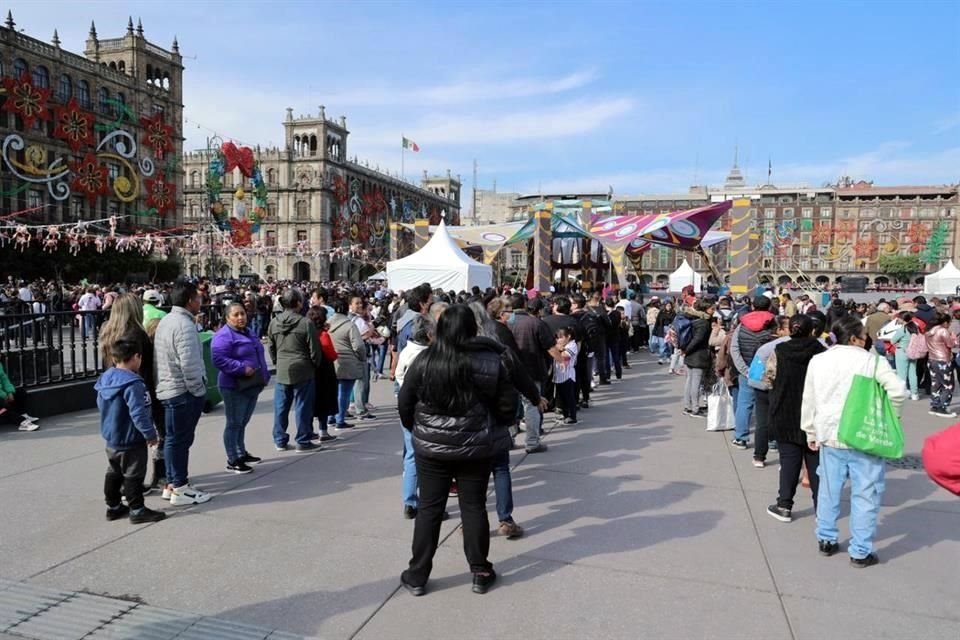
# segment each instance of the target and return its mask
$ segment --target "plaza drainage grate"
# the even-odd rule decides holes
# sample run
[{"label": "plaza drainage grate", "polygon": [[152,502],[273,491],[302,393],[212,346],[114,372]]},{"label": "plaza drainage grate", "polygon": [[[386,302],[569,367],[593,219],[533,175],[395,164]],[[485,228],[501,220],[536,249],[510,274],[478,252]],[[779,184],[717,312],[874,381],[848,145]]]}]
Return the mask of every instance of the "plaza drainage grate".
[{"label": "plaza drainage grate", "polygon": [[305,637],[280,631],[241,624],[226,620],[189,614],[145,605],[137,602],[76,592],[68,592],[0,579],[0,633],[31,640],[307,640]]},{"label": "plaza drainage grate", "polygon": [[924,469],[921,457],[916,455],[904,455],[901,459],[895,460],[887,460],[885,464],[889,467],[910,470],[922,470]]}]

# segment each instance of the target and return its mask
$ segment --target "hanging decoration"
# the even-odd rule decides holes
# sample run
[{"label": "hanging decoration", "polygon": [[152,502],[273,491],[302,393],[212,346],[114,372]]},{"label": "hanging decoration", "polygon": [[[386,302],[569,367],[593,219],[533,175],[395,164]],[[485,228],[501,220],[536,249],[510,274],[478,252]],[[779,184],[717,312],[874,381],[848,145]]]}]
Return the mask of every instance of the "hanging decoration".
[{"label": "hanging decoration", "polygon": [[50,116],[47,104],[51,91],[47,88],[34,87],[30,74],[24,71],[19,78],[5,77],[3,83],[7,96],[3,109],[20,116],[23,120],[26,129],[31,129],[37,120],[48,120]]},{"label": "hanging decoration", "polygon": [[164,171],[160,171],[155,179],[146,179],[145,182],[147,193],[146,203],[151,207],[160,215],[169,210],[173,210],[175,203],[175,183],[167,182]]},{"label": "hanging decoration", "polygon": [[[232,243],[236,246],[246,246],[251,243],[252,235],[259,232],[262,221],[266,215],[268,190],[264,182],[259,162],[255,161],[252,150],[248,147],[238,147],[232,142],[226,142],[213,150],[208,166],[206,185],[210,213],[219,230],[230,233]],[[245,178],[250,178],[252,185],[252,207],[248,204],[242,183],[234,195],[234,204],[230,213],[222,200],[223,178],[226,173],[238,168]]]},{"label": "hanging decoration", "polygon": [[70,164],[70,170],[74,176],[71,182],[71,188],[85,195],[91,205],[95,204],[97,196],[108,194],[108,171],[107,167],[99,163],[96,156],[92,152],[88,152],[80,162]]}]

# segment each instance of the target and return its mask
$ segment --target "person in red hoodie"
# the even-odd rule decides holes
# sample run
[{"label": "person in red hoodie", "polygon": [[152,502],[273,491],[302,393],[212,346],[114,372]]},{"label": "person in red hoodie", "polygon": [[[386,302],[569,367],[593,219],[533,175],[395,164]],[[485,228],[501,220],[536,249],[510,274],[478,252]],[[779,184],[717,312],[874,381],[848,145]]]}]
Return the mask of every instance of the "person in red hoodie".
[{"label": "person in red hoodie", "polygon": [[337,436],[328,434],[328,417],[336,415],[338,411],[337,391],[338,387],[334,363],[337,359],[338,355],[328,332],[327,313],[323,306],[315,305],[309,309],[307,316],[318,329],[318,337],[323,358],[321,365],[317,368],[315,378],[315,392],[313,417],[320,420],[320,432],[317,438],[321,443],[336,440]]},{"label": "person in red hoodie", "polygon": [[771,300],[765,296],[757,296],[753,302],[753,311],[744,314],[732,337],[730,351],[731,359],[738,375],[739,383],[737,400],[735,404],[735,432],[732,446],[744,450],[748,448],[749,422],[755,406],[755,391],[749,384],[747,378],[751,362],[760,346],[775,339],[776,317],[770,312]]}]

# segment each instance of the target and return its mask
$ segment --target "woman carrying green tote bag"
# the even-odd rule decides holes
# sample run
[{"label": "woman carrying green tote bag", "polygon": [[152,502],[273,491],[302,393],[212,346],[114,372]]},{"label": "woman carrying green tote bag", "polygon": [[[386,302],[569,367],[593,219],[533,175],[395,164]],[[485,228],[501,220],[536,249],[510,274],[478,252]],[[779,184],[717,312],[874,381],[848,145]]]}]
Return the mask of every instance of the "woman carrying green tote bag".
[{"label": "woman carrying green tote bag", "polygon": [[875,355],[871,375],[855,374],[840,419],[838,430],[838,440],[843,444],[855,450],[882,458],[899,459],[903,456],[904,441],[900,419],[890,400],[886,391],[876,378],[880,357]]},{"label": "woman carrying green tote bag", "polygon": [[[887,362],[865,349],[866,339],[863,324],[853,316],[837,320],[832,329],[837,345],[811,359],[805,380],[801,410],[801,427],[807,435],[808,446],[820,452],[816,532],[820,554],[831,556],[839,550],[837,521],[840,515],[842,488],[849,478],[851,488],[849,557],[854,568],[868,567],[878,562],[873,546],[879,510],[884,489],[885,460],[876,454],[878,445],[887,453],[897,453],[895,435],[886,435],[890,426],[889,416],[894,416],[907,396],[906,387]],[[873,454],[845,445],[840,433],[845,412],[849,426],[844,424],[844,431],[854,430],[855,435],[848,435],[848,441],[872,448]],[[860,425],[852,418],[858,414]],[[902,434],[899,448],[902,453]],[[899,422],[895,433],[899,434]]]}]

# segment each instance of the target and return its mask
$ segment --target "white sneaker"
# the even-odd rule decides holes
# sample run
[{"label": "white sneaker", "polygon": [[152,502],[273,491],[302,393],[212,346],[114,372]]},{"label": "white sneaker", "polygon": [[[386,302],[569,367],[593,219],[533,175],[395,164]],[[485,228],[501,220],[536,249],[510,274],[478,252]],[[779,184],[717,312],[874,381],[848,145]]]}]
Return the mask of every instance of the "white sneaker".
[{"label": "white sneaker", "polygon": [[910,397],[910,399],[914,401],[918,401],[919,399],[919,395],[917,394],[911,394]]},{"label": "white sneaker", "polygon": [[23,431],[28,432],[36,431],[39,427],[38,425],[32,422],[28,419],[24,419],[19,425],[19,431]]},{"label": "white sneaker", "polygon": [[170,500],[173,494],[173,489],[172,485],[168,484],[163,487],[163,489],[161,494],[161,498],[165,500]]},{"label": "white sneaker", "polygon": [[38,418],[25,413],[23,414],[22,414],[25,419],[35,423],[38,419]]},{"label": "white sneaker", "polygon": [[188,484],[182,487],[174,488],[170,500],[170,504],[176,506],[197,504],[201,504],[209,501],[212,496],[197,489]]}]

